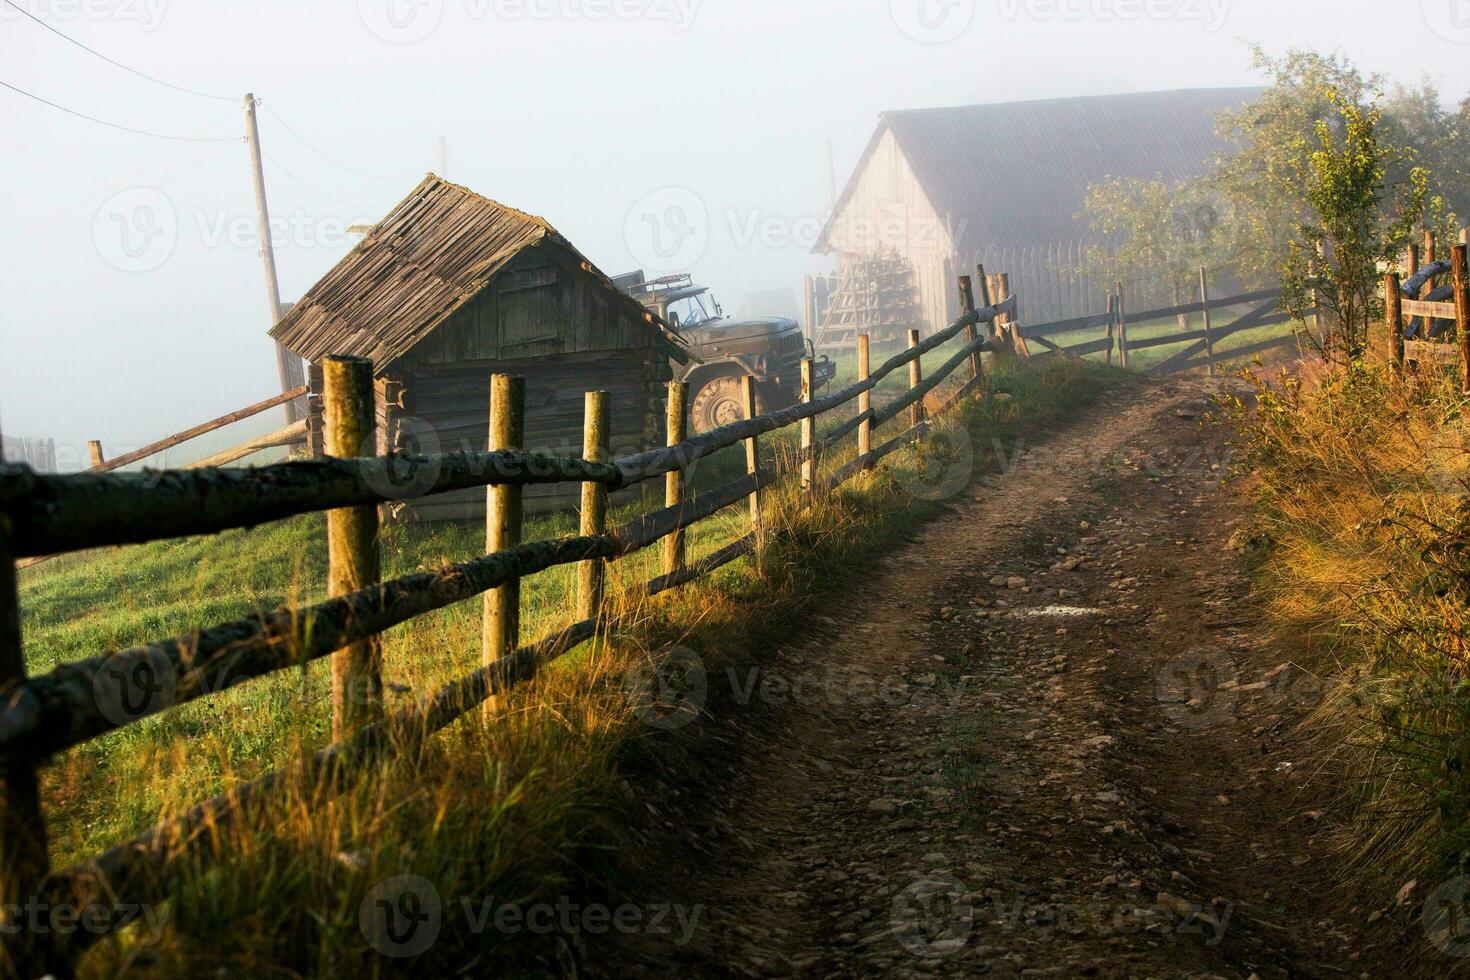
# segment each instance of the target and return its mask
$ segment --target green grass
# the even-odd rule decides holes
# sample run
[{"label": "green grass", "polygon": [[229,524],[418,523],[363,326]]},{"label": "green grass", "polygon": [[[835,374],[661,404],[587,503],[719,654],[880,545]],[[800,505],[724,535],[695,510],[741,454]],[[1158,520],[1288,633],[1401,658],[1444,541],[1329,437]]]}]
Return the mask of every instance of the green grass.
[{"label": "green grass", "polygon": [[[761,561],[743,560],[695,585],[650,603],[628,601],[621,587],[656,575],[657,548],[611,566],[609,591],[617,616],[609,635],[497,703],[498,712],[459,721],[408,763],[383,763],[328,803],[307,786],[230,838],[230,862],[219,869],[185,863],[173,873],[174,913],[165,941],[134,964],[165,975],[219,968],[329,976],[408,967],[384,961],[364,944],[355,916],[376,881],[408,870],[433,880],[444,894],[526,899],[615,883],[630,820],[620,783],[647,761],[677,751],[680,739],[657,740],[633,717],[620,678],[670,642],[692,646],[708,658],[756,656],[761,641],[779,642],[780,623],[935,509],[903,491],[904,474],[934,462],[932,447],[898,453],[883,467],[803,511],[788,488],[767,498],[769,544]],[[64,866],[130,837],[192,804],[330,741],[328,666],[318,662],[174,710],[73,750],[45,769],[43,785],[55,866]],[[71,556],[23,573],[21,595],[27,661],[32,672],[257,611],[311,601],[325,594],[324,519],[314,515],[247,531]],[[1011,399],[969,403],[962,410],[983,468],[993,441],[1041,433],[1125,378],[1114,372],[1058,360],[1045,366],[1000,367],[991,382]],[[387,634],[383,653],[391,707],[403,705],[480,666],[480,603],[471,601],[406,624]],[[472,558],[483,551],[483,528],[458,525],[387,527],[382,541],[386,575]],[[543,636],[569,622],[576,570],[564,567],[538,575],[523,587],[523,637]],[[461,968],[512,937],[448,936],[413,968]],[[690,530],[691,559],[746,534],[748,519],[739,507]],[[697,487],[723,483],[744,468],[739,447],[704,463],[691,479]],[[128,943],[97,948],[87,972],[110,973],[138,949]],[[564,514],[529,520],[526,540],[573,533],[574,517]],[[615,521],[659,505],[647,500],[622,507]],[[765,441],[769,452],[789,452],[792,435]]]}]

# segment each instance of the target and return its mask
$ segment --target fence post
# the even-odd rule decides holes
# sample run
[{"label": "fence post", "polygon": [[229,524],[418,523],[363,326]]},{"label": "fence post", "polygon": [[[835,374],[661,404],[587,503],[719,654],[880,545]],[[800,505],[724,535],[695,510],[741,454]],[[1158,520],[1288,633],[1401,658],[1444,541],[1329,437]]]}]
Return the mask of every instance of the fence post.
[{"label": "fence post", "polygon": [[1118,314],[1118,304],[1116,294],[1109,294],[1108,299],[1108,318],[1106,337],[1108,343],[1105,362],[1109,366],[1113,365],[1114,351],[1116,343],[1116,330]]},{"label": "fence post", "polygon": [[[756,537],[758,551],[763,543],[763,529],[761,493],[758,485],[752,492],[749,499],[749,507],[752,530]],[[756,379],[751,375],[744,375],[741,380],[741,391],[744,410],[747,419],[753,419],[758,416],[757,407]],[[760,469],[759,436],[753,436],[744,441],[748,476],[758,476]]]},{"label": "fence post", "polygon": [[[49,872],[48,836],[41,808],[36,761],[20,750],[0,754],[0,923],[17,932],[5,941],[12,970],[38,976],[46,973],[45,937],[30,933],[23,910],[33,898],[39,897],[41,885]],[[22,641],[15,554],[11,543],[13,530],[9,516],[0,512],[0,700],[9,700],[11,689],[26,678]],[[6,910],[10,908],[18,910],[14,918]]]},{"label": "fence post", "polygon": [[[688,382],[674,381],[668,385],[667,445],[671,447],[678,446],[687,439],[687,416]],[[686,531],[677,530],[664,539],[662,555],[662,569],[664,575],[671,575],[684,568],[686,553]],[[685,475],[683,469],[676,469],[666,475],[666,507],[680,506],[685,500]]]},{"label": "fence post", "polygon": [[[961,316],[973,314],[976,310],[973,283],[970,276],[962,274],[959,278]],[[973,351],[970,355],[970,373],[972,381],[978,379],[982,373],[981,358],[979,351]],[[972,323],[965,327],[964,335],[967,346],[974,343],[977,338],[976,326]]]},{"label": "fence post", "polygon": [[[990,329],[994,342],[994,355],[998,357],[1007,355],[1009,351],[1007,345],[1005,331],[1005,316],[997,314],[991,322]],[[999,278],[996,274],[990,273],[985,276],[983,303],[987,306],[994,306],[1000,302]]]},{"label": "fence post", "polygon": [[[815,446],[816,416],[811,416],[801,421],[800,439],[802,456],[801,475],[801,490],[804,495],[810,493],[815,489],[817,464],[815,456]],[[801,389],[800,396],[803,404],[810,404],[814,397],[814,361],[808,357],[801,360]]]},{"label": "fence post", "polygon": [[1122,281],[1116,283],[1115,291],[1117,306],[1118,345],[1119,355],[1119,366],[1125,369],[1129,367],[1129,357],[1127,335],[1126,304],[1124,288]]},{"label": "fence post", "polygon": [[1215,376],[1216,370],[1212,331],[1212,322],[1208,284],[1208,273],[1206,267],[1201,267],[1199,274],[1200,278],[1200,295],[1203,308],[1203,326],[1205,349],[1209,376]]},{"label": "fence post", "polygon": [[[332,356],[324,360],[325,453],[332,458],[349,458],[374,455],[375,399],[372,362],[361,358]],[[336,509],[328,513],[329,596],[337,597],[375,585],[380,581],[379,516],[377,507],[370,505]],[[338,742],[366,723],[378,719],[382,710],[381,637],[372,637],[353,643],[332,655],[333,736]]]},{"label": "fence post", "polygon": [[[909,387],[911,391],[919,387],[923,380],[921,358],[915,357],[909,364]],[[910,407],[911,425],[916,427],[924,421],[924,406],[921,398]],[[921,342],[921,336],[919,331],[911,328],[908,332],[908,346],[911,351],[918,348]]]},{"label": "fence post", "polygon": [[[867,381],[871,375],[870,336],[865,333],[857,336],[857,381]],[[874,429],[871,417],[859,423],[858,436],[858,449],[859,457],[864,459],[872,452]],[[860,415],[872,415],[872,389],[860,393],[858,400],[858,411]],[[872,464],[865,461],[864,469],[872,469]]]},{"label": "fence post", "polygon": [[[610,441],[608,427],[610,396],[608,391],[593,391],[585,393],[583,458],[593,462],[608,462]],[[584,560],[580,565],[577,616],[578,621],[597,620],[602,614],[606,566],[605,559]],[[606,532],[608,505],[608,493],[605,484],[588,481],[582,485],[580,534],[585,537],[603,536]]]},{"label": "fence post", "polygon": [[1401,282],[1400,276],[1395,273],[1388,273],[1385,278],[1386,327],[1390,360],[1396,372],[1401,374],[1404,366],[1405,352]]},{"label": "fence post", "polygon": [[[991,278],[986,272],[984,263],[977,263],[975,283],[978,287],[980,294],[977,300],[979,307],[988,308],[992,306],[992,299]],[[999,349],[999,338],[996,319],[993,319],[985,325],[987,338],[991,340],[991,349],[992,359],[997,356]],[[981,363],[983,371],[987,369],[983,357]]]},{"label": "fence post", "polygon": [[[516,579],[486,593],[483,600],[482,664],[488,665],[512,653],[519,645],[520,623],[520,581]],[[488,450],[523,450],[525,434],[525,380],[522,376],[492,375]],[[518,546],[521,542],[524,521],[523,490],[520,486],[498,485],[487,488],[486,553],[490,554]]]},{"label": "fence post", "polygon": [[1470,394],[1470,267],[1467,267],[1467,245],[1456,245],[1453,251],[1453,276],[1456,317],[1457,343],[1461,365],[1462,391]]},{"label": "fence post", "polygon": [[104,466],[106,461],[101,441],[99,440],[89,440],[87,444],[92,468],[99,469]]}]

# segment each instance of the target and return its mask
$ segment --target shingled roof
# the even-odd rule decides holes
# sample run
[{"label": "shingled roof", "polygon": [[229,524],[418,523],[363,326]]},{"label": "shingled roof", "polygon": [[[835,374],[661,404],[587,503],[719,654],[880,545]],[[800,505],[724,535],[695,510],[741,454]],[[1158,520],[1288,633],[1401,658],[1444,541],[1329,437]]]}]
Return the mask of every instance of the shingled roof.
[{"label": "shingled roof", "polygon": [[608,302],[622,305],[664,343],[673,357],[685,358],[688,354],[657,317],[613,284],[544,219],[512,209],[434,175],[429,175],[293,306],[269,334],[297,354],[313,362],[328,354],[371,358],[379,372],[407,352],[476,295],[508,263],[526,249],[551,240],[581,261],[583,270],[605,285]]},{"label": "shingled roof", "polygon": [[1263,91],[1260,87],[1185,90],[886,112],[817,245],[818,254],[830,251],[828,238],[886,132],[891,131],[937,213],[963,234],[956,246],[971,249],[1019,247],[1070,241],[1085,237],[1085,225],[1078,220],[1089,186],[1110,178],[1179,180],[1203,174],[1225,145],[1215,133],[1215,117],[1220,111],[1255,101]]}]

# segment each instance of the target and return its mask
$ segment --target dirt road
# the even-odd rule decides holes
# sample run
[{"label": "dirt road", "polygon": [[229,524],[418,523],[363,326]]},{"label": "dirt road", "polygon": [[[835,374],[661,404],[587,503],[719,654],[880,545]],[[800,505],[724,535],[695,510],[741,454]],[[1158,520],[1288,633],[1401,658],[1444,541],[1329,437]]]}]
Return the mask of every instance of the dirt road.
[{"label": "dirt road", "polygon": [[1331,784],[1310,762],[1295,726],[1316,695],[1317,683],[1265,640],[1230,539],[1240,526],[1240,503],[1220,480],[1224,440],[1205,420],[1213,383],[1193,380],[1120,393],[1032,451],[1005,446],[1008,471],[975,483],[883,565],[790,632],[799,638],[760,668],[727,672],[735,706],[699,723],[722,727],[732,761],[657,802],[665,834],[644,876],[644,897],[699,911],[692,933],[630,937],[589,948],[584,972],[610,976],[1380,977],[1434,973],[1433,953],[1404,915],[1353,907],[1333,884]]}]

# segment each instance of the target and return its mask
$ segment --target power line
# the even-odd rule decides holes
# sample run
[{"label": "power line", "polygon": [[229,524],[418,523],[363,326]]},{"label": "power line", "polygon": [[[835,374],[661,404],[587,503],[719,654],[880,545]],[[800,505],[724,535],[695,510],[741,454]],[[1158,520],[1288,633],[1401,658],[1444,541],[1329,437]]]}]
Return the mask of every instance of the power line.
[{"label": "power line", "polygon": [[319,156],[331,163],[343,169],[367,178],[379,180],[398,180],[403,179],[403,175],[384,175],[367,172],[338,160],[319,148],[298,131],[292,127],[281,117],[262,101],[258,100],[262,108],[293,136]]},{"label": "power line", "polygon": [[103,54],[62,32],[11,0],[0,0],[50,32],[106,62],[137,76],[171,89],[204,98],[225,101],[234,101],[234,98],[206,93],[170,83],[133,68]]},{"label": "power line", "polygon": [[359,204],[341,199],[318,189],[293,173],[268,154],[263,154],[264,159],[283,175],[307,191],[340,205],[354,209],[363,214],[368,214],[370,210]]},{"label": "power line", "polygon": [[184,142],[230,142],[239,141],[241,137],[205,137],[164,134],[141,130],[94,117],[59,104],[0,80],[0,86],[41,103],[79,118],[114,129],[149,137]]}]

